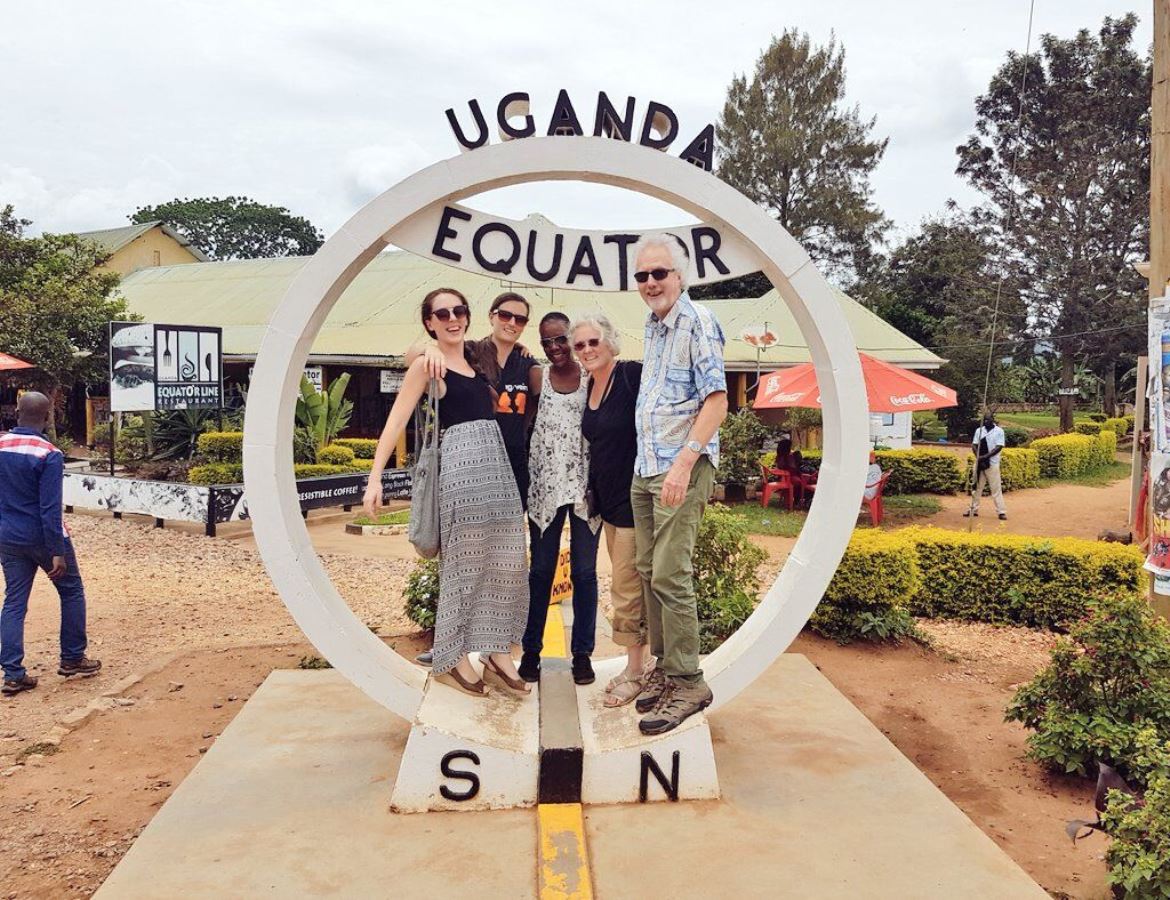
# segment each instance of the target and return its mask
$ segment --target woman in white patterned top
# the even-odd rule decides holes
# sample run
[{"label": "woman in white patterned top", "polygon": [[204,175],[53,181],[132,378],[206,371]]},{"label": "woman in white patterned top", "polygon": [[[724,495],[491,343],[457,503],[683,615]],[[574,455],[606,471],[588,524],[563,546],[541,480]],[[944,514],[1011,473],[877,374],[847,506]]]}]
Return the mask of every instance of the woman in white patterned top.
[{"label": "woman in white patterned top", "polygon": [[586,498],[588,475],[588,449],[580,428],[588,391],[587,381],[569,346],[567,315],[552,311],[540,323],[541,345],[551,364],[530,370],[530,397],[537,397],[535,420],[529,448],[529,473],[528,512],[530,532],[529,610],[519,673],[527,681],[538,681],[547,612],[560,549],[560,539],[566,516],[570,523],[570,566],[573,589],[572,666],[575,683],[588,685],[595,679],[590,660],[594,647],[597,601],[596,555],[600,520],[590,521]]}]

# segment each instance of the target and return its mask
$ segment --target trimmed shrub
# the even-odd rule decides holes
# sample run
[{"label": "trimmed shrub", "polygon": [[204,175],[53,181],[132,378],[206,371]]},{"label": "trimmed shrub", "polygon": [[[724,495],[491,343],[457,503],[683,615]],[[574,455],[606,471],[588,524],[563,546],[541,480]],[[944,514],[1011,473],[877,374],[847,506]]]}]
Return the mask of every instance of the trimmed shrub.
[{"label": "trimmed shrub", "polygon": [[[949,451],[917,448],[908,450],[877,450],[878,462],[884,472],[890,472],[890,478],[885,489],[885,494],[933,493],[938,494],[953,494],[963,489],[965,483],[963,471],[957,456]],[[822,461],[820,450],[802,452],[804,465],[818,470]],[[760,456],[760,461],[769,466],[774,464],[774,451]]]},{"label": "trimmed shrub", "polygon": [[347,447],[353,451],[354,455],[357,459],[373,459],[376,451],[377,443],[377,439],[359,438],[340,438],[333,441],[332,446],[336,446]]},{"label": "trimmed shrub", "polygon": [[[243,482],[243,465],[238,463],[212,463],[204,465],[191,467],[188,473],[188,483],[205,485],[228,484],[238,484]],[[298,480],[331,475],[346,474],[356,471],[353,466],[313,464],[295,464],[294,475]]]},{"label": "trimmed shrub", "polygon": [[373,458],[357,458],[346,466],[349,471],[356,472],[370,472],[372,468]]},{"label": "trimmed shrub", "polygon": [[1069,478],[1090,470],[1097,442],[1087,435],[1075,434],[1065,434],[1033,440],[1030,448],[1038,453],[1041,476],[1048,478]]},{"label": "trimmed shrub", "polygon": [[[1022,448],[1006,448],[1000,451],[1000,469],[1002,488],[1004,492],[1038,486],[1040,479],[1040,466],[1038,453],[1032,449]],[[965,484],[972,485],[972,470],[974,463],[974,453],[965,459]],[[985,488],[985,493],[989,490]]]},{"label": "trimmed shrub", "polygon": [[909,602],[919,588],[920,578],[913,543],[885,540],[886,533],[873,530],[855,532],[822,600],[809,620],[809,625],[818,633],[844,644],[856,639],[878,640],[918,635],[908,610]]},{"label": "trimmed shrub", "polygon": [[1097,762],[1108,763],[1126,776],[1137,755],[1140,732],[1150,727],[1164,739],[1170,738],[1170,626],[1153,613],[1144,597],[1131,594],[1096,598],[1090,605],[1089,612],[1052,651],[1050,664],[1016,693],[1006,712],[1006,719],[1019,721],[1034,733],[1028,737],[1028,756],[1057,771],[1088,774]]},{"label": "trimmed shrub", "polygon": [[1021,427],[1008,425],[1003,428],[1005,439],[1005,446],[1009,448],[1021,447],[1026,445],[1030,439],[1030,435],[1027,429]]},{"label": "trimmed shrub", "polygon": [[319,449],[317,456],[317,460],[319,464],[329,465],[350,466],[355,462],[355,452],[349,447],[332,444]]},{"label": "trimmed shrub", "polygon": [[1119,441],[1129,433],[1130,425],[1126,418],[1120,417],[1118,418],[1107,418],[1103,424],[1103,428],[1111,428],[1116,434]]},{"label": "trimmed shrub", "polygon": [[1127,424],[1127,433],[1132,433],[1134,429],[1135,423],[1135,416],[1132,414],[1127,414],[1123,417]]},{"label": "trimmed shrub", "polygon": [[198,453],[202,456],[216,462],[225,463],[238,463],[242,462],[243,442],[244,436],[242,432],[207,432],[202,434],[197,438],[196,447]]},{"label": "trimmed shrub", "polygon": [[350,466],[322,464],[298,464],[294,466],[294,474],[297,479],[304,479],[342,474],[348,474],[352,471]]},{"label": "trimmed shrub", "polygon": [[1101,424],[1094,422],[1082,422],[1074,422],[1073,433],[1091,436],[1095,436],[1101,429]]},{"label": "trimmed shrub", "polygon": [[765,552],[749,540],[746,523],[734,514],[718,506],[709,506],[703,515],[693,556],[693,570],[700,634],[700,653],[709,653],[731,636],[752,613],[759,588],[757,568],[767,558]]},{"label": "trimmed shrub", "polygon": [[1096,436],[1096,441],[1093,454],[1093,468],[1101,468],[1107,466],[1114,461],[1117,448],[1117,435],[1115,431],[1103,428]]},{"label": "trimmed shrub", "polygon": [[769,437],[769,430],[751,409],[745,408],[726,417],[719,430],[720,452],[716,481],[726,484],[747,485],[756,483],[761,478],[758,462],[765,442]]},{"label": "trimmed shrub", "polygon": [[1102,412],[1091,412],[1087,414],[1089,420],[1095,423],[1103,423],[1107,421],[1107,416]]}]

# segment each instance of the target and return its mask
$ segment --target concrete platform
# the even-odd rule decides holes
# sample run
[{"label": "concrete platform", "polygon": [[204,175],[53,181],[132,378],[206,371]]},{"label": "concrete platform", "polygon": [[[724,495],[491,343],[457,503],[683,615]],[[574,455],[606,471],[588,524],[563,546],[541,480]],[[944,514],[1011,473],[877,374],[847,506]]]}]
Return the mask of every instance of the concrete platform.
[{"label": "concrete platform", "polygon": [[[599,898],[669,897],[932,898],[945,897],[1046,898],[1046,894],[907,760],[803,656],[787,655],[711,722],[722,800],[585,807],[588,849],[596,894]],[[153,820],[96,896],[101,900],[166,897],[330,896],[534,897],[537,893],[537,811],[521,809],[455,813],[393,814],[388,805],[409,728],[332,671],[278,671],[270,676]]]}]

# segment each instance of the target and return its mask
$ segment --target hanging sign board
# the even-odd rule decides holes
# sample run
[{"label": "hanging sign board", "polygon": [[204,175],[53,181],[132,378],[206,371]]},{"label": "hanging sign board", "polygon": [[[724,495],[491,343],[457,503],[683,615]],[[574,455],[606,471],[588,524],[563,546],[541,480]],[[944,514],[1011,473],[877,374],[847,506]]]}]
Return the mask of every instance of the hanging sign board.
[{"label": "hanging sign board", "polygon": [[155,389],[154,326],[148,323],[110,322],[109,327],[110,403],[109,409],[113,412],[151,411],[155,409]]},{"label": "hanging sign board", "polygon": [[222,329],[217,327],[155,324],[153,328],[156,363],[155,410],[192,409],[218,409],[222,407]]}]

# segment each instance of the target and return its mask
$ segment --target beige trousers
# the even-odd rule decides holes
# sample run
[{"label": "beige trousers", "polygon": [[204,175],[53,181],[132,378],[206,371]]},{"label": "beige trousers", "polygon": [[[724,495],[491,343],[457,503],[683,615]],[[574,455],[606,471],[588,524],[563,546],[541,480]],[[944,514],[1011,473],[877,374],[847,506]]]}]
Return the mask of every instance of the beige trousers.
[{"label": "beige trousers", "polygon": [[608,552],[612,566],[611,599],[613,610],[613,640],[619,646],[628,647],[647,643],[647,630],[641,579],[636,568],[636,552],[635,529],[631,527],[619,527],[603,522]]},{"label": "beige trousers", "polygon": [[997,512],[1002,514],[1006,513],[1002,489],[1001,472],[999,466],[989,466],[980,473],[975,486],[971,507],[973,511],[978,511],[984,485],[988,486]]}]

